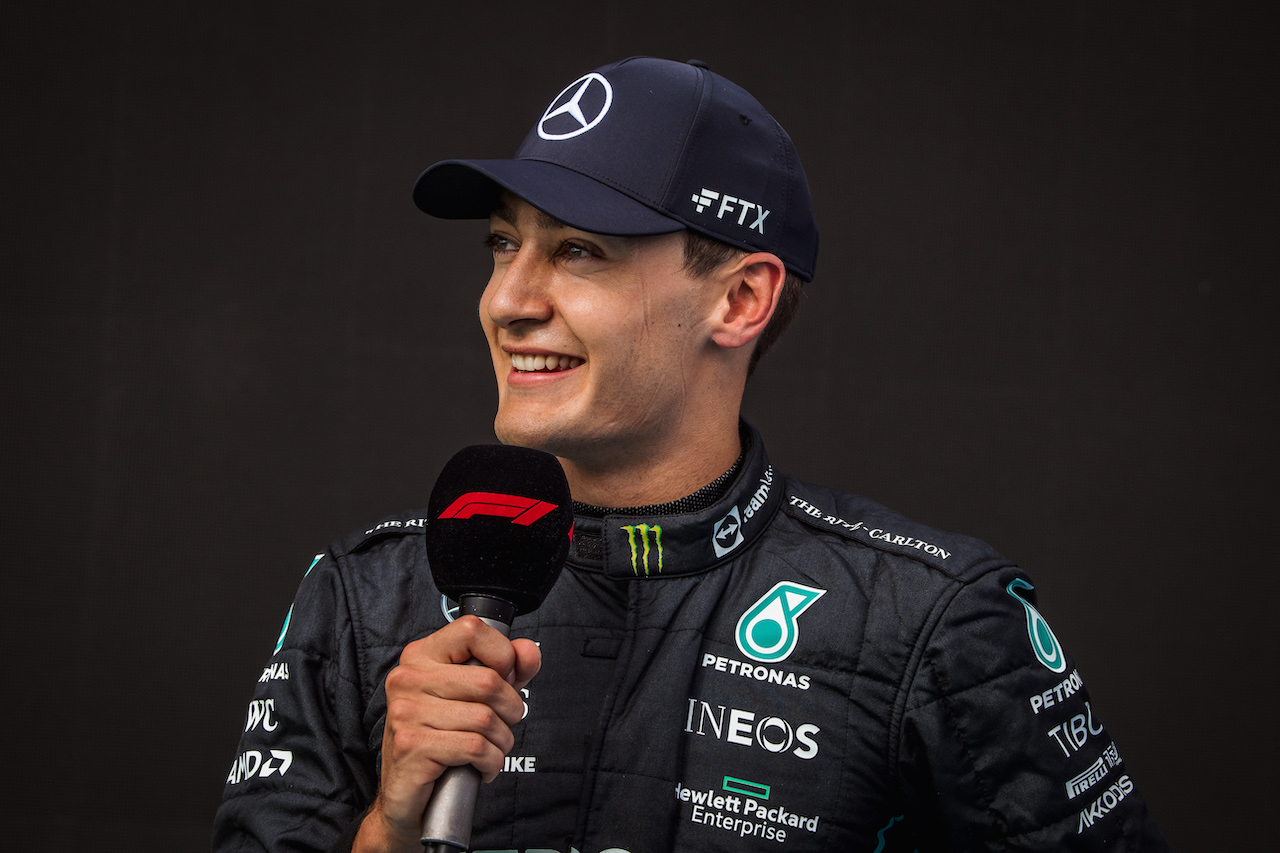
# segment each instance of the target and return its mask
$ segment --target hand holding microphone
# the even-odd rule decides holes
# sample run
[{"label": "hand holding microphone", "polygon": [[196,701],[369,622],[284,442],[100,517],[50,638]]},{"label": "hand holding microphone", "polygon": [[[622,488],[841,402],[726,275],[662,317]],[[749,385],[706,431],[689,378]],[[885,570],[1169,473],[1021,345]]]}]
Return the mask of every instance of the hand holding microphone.
[{"label": "hand holding microphone", "polygon": [[535,609],[551,589],[567,555],[572,525],[569,490],[559,463],[552,455],[527,449],[494,445],[464,448],[444,467],[429,500],[426,536],[428,557],[437,588],[461,604],[458,621],[408,646],[386,681],[388,705],[379,796],[359,834],[355,850],[409,850],[410,825],[422,817],[420,841],[432,853],[456,853],[469,845],[475,799],[481,776],[493,779],[514,742],[509,726],[519,720],[524,706],[517,690],[535,674],[541,659],[533,642],[504,638],[512,617]]}]

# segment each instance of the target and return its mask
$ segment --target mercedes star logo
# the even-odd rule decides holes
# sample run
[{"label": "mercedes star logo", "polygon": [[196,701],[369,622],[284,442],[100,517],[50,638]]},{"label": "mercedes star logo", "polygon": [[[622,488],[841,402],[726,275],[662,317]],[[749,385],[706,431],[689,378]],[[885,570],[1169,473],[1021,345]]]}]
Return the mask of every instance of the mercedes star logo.
[{"label": "mercedes star logo", "polygon": [[612,103],[612,89],[608,81],[598,73],[592,72],[571,83],[553,100],[537,126],[539,137],[551,141],[573,138],[595,127],[607,113]]}]

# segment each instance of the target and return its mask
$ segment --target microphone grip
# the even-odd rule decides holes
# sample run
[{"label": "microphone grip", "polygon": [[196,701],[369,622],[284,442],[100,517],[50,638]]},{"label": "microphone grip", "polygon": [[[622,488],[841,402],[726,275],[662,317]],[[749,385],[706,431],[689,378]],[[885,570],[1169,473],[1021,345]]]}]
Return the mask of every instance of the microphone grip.
[{"label": "microphone grip", "polygon": [[[421,841],[427,853],[455,853],[468,850],[474,818],[474,810],[481,780],[479,771],[472,765],[448,767],[437,780],[424,814]],[[476,615],[486,624],[507,636],[510,624],[515,614],[514,604],[490,596],[480,595],[462,595],[459,599],[459,616]],[[484,665],[473,658],[466,665]]]}]

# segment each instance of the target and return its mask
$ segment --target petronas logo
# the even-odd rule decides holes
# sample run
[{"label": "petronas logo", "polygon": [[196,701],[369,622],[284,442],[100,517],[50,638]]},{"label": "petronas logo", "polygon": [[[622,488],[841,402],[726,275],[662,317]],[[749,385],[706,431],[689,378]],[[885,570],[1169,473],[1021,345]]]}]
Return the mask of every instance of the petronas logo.
[{"label": "petronas logo", "polygon": [[[639,576],[641,569],[646,577],[652,573],[660,574],[663,568],[662,528],[656,525],[640,524],[623,526],[621,529],[627,532],[630,549],[633,572]],[[653,545],[650,545],[651,533]]]},{"label": "petronas logo", "polygon": [[792,653],[798,638],[797,619],[827,591],[785,581],[778,583],[739,618],[735,634],[736,643],[743,654],[756,661],[772,663],[784,660]]},{"label": "petronas logo", "polygon": [[1022,579],[1015,579],[1006,586],[1006,592],[1020,602],[1026,610],[1028,633],[1033,650],[1040,663],[1055,673],[1063,673],[1067,665],[1064,653],[1056,637],[1047,622],[1034,606],[1016,592],[1014,588],[1031,590],[1034,586]]}]

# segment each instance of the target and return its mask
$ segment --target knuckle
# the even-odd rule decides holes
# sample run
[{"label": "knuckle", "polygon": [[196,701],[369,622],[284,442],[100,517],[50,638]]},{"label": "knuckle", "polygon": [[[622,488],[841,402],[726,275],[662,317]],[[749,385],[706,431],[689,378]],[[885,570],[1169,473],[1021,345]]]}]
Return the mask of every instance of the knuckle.
[{"label": "knuckle", "polygon": [[509,728],[504,725],[499,728],[492,736],[492,742],[496,745],[503,755],[509,752],[514,747],[515,741],[514,735]]},{"label": "knuckle", "polygon": [[421,638],[407,644],[402,650],[398,660],[399,666],[411,666],[417,657],[423,654],[426,638]]},{"label": "knuckle", "polygon": [[460,735],[460,748],[463,755],[472,761],[477,761],[483,759],[492,747],[490,741],[483,735],[477,732],[465,732]]},{"label": "knuckle", "polygon": [[498,672],[487,667],[475,667],[476,686],[486,700],[495,701],[502,697],[510,687]]},{"label": "knuckle", "polygon": [[491,733],[505,727],[500,717],[494,709],[486,705],[478,705],[471,708],[468,728],[478,732]]},{"label": "knuckle", "polygon": [[412,753],[418,748],[420,741],[419,733],[412,727],[400,727],[393,730],[389,728],[387,736],[393,754],[401,756]]},{"label": "knuckle", "polygon": [[402,655],[401,664],[391,669],[386,676],[384,683],[386,691],[389,697],[394,693],[398,693],[403,692],[406,686],[405,683],[408,673],[404,665]]},{"label": "knuckle", "polygon": [[406,721],[412,718],[415,705],[410,699],[398,696],[393,698],[389,696],[386,716],[388,726]]},{"label": "knuckle", "polygon": [[479,618],[473,615],[465,615],[457,619],[451,624],[454,631],[461,634],[469,640],[473,640],[487,628]]}]

